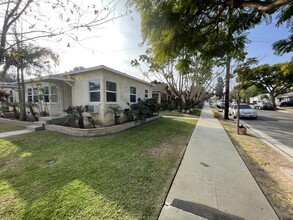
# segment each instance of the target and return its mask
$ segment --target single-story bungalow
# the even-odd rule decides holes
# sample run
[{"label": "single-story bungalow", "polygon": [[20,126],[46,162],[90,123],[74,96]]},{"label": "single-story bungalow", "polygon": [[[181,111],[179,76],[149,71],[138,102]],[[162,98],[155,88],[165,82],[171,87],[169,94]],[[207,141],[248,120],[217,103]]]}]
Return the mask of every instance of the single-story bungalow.
[{"label": "single-story bungalow", "polygon": [[[138,99],[152,98],[153,85],[147,82],[134,77],[127,74],[110,68],[103,65],[99,66],[93,67],[66,73],[45,76],[27,81],[25,83],[25,94],[26,102],[34,102],[38,104],[38,108],[40,112],[45,112],[52,116],[57,116],[64,115],[64,110],[68,109],[69,106],[77,106],[81,105],[86,107],[88,113],[93,116],[104,126],[110,125],[114,123],[113,119],[113,115],[109,114],[109,106],[118,105],[122,110],[128,107],[127,103],[137,103]],[[15,91],[14,97],[17,93]]]},{"label": "single-story bungalow", "polygon": [[289,93],[282,94],[276,97],[276,101],[278,104],[282,102],[287,101],[293,100],[293,92],[289,92]]},{"label": "single-story bungalow", "polygon": [[171,99],[171,98],[167,92],[166,89],[167,86],[168,88],[168,84],[164,83],[159,83],[154,85],[152,97],[160,104],[165,101],[170,101]]}]

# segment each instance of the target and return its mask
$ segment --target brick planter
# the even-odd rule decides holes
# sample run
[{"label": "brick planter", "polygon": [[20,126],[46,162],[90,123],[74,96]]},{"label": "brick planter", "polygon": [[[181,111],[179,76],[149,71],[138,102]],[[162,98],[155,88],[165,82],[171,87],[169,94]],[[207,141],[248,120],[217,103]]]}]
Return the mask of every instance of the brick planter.
[{"label": "brick planter", "polygon": [[79,137],[91,137],[102,136],[117,133],[126,130],[130,128],[135,127],[148,122],[159,119],[162,116],[160,115],[151,118],[147,118],[145,122],[138,121],[134,121],[117,125],[108,127],[97,128],[85,129],[76,128],[68,127],[57,125],[49,124],[45,124],[45,129],[47,130],[56,131]]}]

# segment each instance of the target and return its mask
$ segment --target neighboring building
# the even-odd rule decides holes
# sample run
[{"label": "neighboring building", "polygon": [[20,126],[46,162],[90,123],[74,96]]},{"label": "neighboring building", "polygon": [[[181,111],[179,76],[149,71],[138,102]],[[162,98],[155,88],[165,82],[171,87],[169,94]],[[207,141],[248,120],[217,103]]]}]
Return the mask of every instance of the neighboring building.
[{"label": "neighboring building", "polygon": [[30,101],[38,103],[40,113],[41,112],[47,112],[51,116],[56,116],[63,115],[65,110],[70,106],[76,106],[80,105],[85,106],[90,114],[95,114],[97,118],[102,125],[108,125],[113,124],[113,117],[111,114],[107,114],[110,105],[119,105],[123,109],[128,107],[127,103],[136,103],[138,99],[151,98],[153,89],[153,85],[149,83],[136,78],[105,66],[101,65],[96,67],[88,68],[67,73],[46,76],[25,82],[26,102]]},{"label": "neighboring building", "polygon": [[166,87],[169,85],[164,83],[160,83],[158,84],[154,84],[154,86],[152,96],[156,101],[160,104],[165,101],[170,101],[171,99],[171,98],[168,94],[166,90]]},{"label": "neighboring building", "polygon": [[289,92],[291,93],[287,93],[277,96],[276,99],[276,104],[278,104],[282,102],[287,101],[293,100],[293,92]]},{"label": "neighboring building", "polygon": [[265,93],[267,94],[261,94],[250,98],[249,101],[250,104],[255,104],[261,101],[265,101],[268,102],[270,101],[265,98],[261,99],[261,98],[265,96],[269,97],[269,93]]}]

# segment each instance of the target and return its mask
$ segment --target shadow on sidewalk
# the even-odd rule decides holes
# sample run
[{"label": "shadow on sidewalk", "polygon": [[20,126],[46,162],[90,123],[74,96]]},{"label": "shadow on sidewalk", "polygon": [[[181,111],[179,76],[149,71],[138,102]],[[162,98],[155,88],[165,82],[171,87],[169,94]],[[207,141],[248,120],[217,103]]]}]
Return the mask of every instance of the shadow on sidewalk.
[{"label": "shadow on sidewalk", "polygon": [[234,215],[233,215],[226,213],[214,208],[198,203],[195,203],[178,199],[174,199],[171,204],[171,206],[172,206],[185,211],[193,214],[210,220],[214,219],[219,220],[243,220],[245,219]]}]

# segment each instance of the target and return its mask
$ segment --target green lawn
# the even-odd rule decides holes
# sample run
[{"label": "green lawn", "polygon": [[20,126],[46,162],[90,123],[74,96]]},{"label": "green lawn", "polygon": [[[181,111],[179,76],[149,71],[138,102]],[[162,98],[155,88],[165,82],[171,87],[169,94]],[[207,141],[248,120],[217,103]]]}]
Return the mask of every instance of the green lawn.
[{"label": "green lawn", "polygon": [[45,131],[12,137],[5,139],[0,139],[0,219],[126,219],[157,219],[166,195],[186,146],[189,136],[195,125],[196,120],[180,119],[169,119],[163,118],[158,120],[118,134],[103,137],[91,138],[78,138],[55,132]]},{"label": "green lawn", "polygon": [[0,133],[12,131],[17,130],[21,130],[26,128],[22,126],[20,126],[9,124],[1,124],[0,122]]}]

